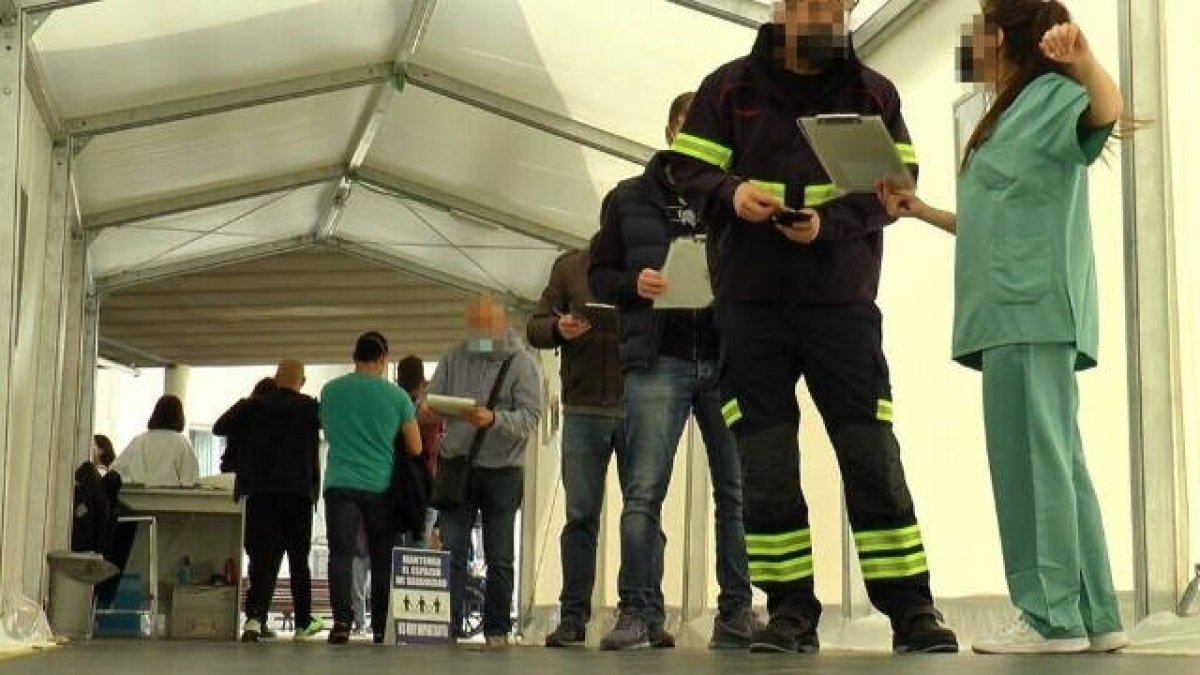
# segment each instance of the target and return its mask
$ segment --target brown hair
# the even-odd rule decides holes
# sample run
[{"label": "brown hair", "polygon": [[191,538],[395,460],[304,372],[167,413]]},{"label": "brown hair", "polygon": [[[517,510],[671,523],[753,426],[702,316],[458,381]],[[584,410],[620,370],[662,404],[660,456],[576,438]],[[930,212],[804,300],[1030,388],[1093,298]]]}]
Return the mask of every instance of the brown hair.
[{"label": "brown hair", "polygon": [[1040,46],[1044,34],[1055,26],[1072,20],[1069,10],[1058,0],[982,0],[984,27],[990,31],[1003,30],[1004,41],[1000,48],[1002,60],[1015,66],[1016,72],[998,92],[995,101],[979,123],[969,141],[962,162],[961,170],[965,170],[975,152],[989,139],[1001,117],[1011,106],[1028,85],[1041,76],[1053,72],[1067,76],[1063,66],[1045,56]]},{"label": "brown hair", "polygon": [[676,97],[673,101],[670,107],[667,123],[668,127],[673,127],[677,119],[687,111],[695,96],[695,92],[685,92]]},{"label": "brown hair", "polygon": [[151,430],[169,430],[182,433],[185,426],[185,420],[182,402],[179,398],[173,395],[164,395],[158,399],[147,426]]},{"label": "brown hair", "polygon": [[107,468],[115,461],[116,456],[113,444],[107,436],[100,434],[96,434],[93,438],[95,444],[99,451],[97,454],[97,459],[101,465]]},{"label": "brown hair", "polygon": [[425,381],[423,360],[412,354],[399,361],[397,365],[397,384],[402,388],[415,400],[417,394],[420,387]]}]

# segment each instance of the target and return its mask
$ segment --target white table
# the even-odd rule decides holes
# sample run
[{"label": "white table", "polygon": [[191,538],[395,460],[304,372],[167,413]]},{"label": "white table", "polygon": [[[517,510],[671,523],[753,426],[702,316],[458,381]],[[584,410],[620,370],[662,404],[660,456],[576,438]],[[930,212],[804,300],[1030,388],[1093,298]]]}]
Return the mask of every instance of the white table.
[{"label": "white table", "polygon": [[[135,544],[126,571],[141,573],[148,579],[152,569],[157,583],[150,590],[152,607],[162,606],[157,601],[164,585],[177,585],[184,557],[188,557],[194,574],[193,583],[208,583],[212,575],[222,575],[227,560],[232,560],[235,566],[238,592],[234,594],[235,599],[228,608],[233,628],[220,638],[234,640],[240,616],[244,514],[242,503],[233,501],[232,492],[205,488],[147,488],[130,486],[122,489],[120,499],[137,516],[154,517],[157,543],[152,557],[147,553],[151,548]],[[154,616],[154,634],[161,637],[160,621]],[[139,528],[138,537],[143,536],[143,530]]]}]

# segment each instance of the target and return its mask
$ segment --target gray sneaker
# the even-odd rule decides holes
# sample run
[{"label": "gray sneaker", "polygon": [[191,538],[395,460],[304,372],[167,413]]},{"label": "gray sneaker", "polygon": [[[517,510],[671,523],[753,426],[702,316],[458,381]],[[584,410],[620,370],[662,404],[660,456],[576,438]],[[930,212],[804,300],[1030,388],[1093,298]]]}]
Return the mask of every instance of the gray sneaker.
[{"label": "gray sneaker", "polygon": [[623,611],[619,614],[616,626],[600,641],[600,649],[610,651],[646,648],[651,645],[649,628],[642,618],[629,611]]},{"label": "gray sneaker", "polygon": [[712,635],[708,645],[710,650],[735,650],[748,649],[752,643],[755,632],[763,630],[766,626],[752,609],[746,608],[727,619],[717,616],[714,620],[714,625]]}]

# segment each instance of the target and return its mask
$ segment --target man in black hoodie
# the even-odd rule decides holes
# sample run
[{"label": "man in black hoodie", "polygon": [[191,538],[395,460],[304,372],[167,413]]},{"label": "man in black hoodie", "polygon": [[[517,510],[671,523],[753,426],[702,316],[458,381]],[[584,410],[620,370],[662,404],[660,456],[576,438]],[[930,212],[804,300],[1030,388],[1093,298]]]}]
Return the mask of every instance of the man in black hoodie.
[{"label": "man in black hoodie", "polygon": [[817,651],[816,627],[822,609],[814,594],[812,544],[807,505],[800,488],[798,435],[800,412],[794,389],[802,376],[822,416],[841,467],[850,520],[870,600],[892,621],[894,652],[957,652],[956,636],[942,625],[934,607],[923,541],[892,429],[893,407],[877,297],[885,225],[891,222],[875,195],[839,194],[796,125],[798,117],[842,113],[880,116],[892,133],[899,155],[915,169],[916,159],[901,113],[899,96],[889,80],[856,60],[846,28],[852,0],[788,0],[776,3],[775,19],[761,28],[751,54],[720,67],[706,78],[666,162],[687,201],[697,206],[709,228],[718,322],[724,348],[724,417],[738,438],[744,486],[746,535],[752,581],[769,595],[770,626],[753,639],[752,651]]},{"label": "man in black hoodie", "polygon": [[[679,440],[689,415],[696,416],[708,457],[716,504],[718,612],[709,646],[714,649],[744,649],[761,625],[751,609],[752,597],[742,519],[742,488],[735,440],[722,419],[717,366],[719,347],[711,309],[655,310],[653,302],[665,293],[669,281],[659,273],[673,239],[704,236],[704,228],[689,205],[677,194],[660,152],[652,159],[643,175],[621,182],[604,200],[601,229],[593,241],[588,280],[597,297],[620,308],[620,361],[625,380],[627,442],[620,462],[624,503],[621,520],[620,614],[616,627],[601,641],[601,649],[618,650],[645,646],[666,647],[674,642],[664,629],[662,509]],[[692,94],[683,94],[671,106],[666,136],[670,144],[683,122]]]},{"label": "man in black hoodie", "polygon": [[320,483],[319,440],[320,420],[317,400],[299,392],[305,381],[303,364],[286,359],[278,367],[275,379],[276,389],[259,397],[251,398],[233,422],[244,434],[235,485],[235,494],[247,497],[245,545],[249,561],[250,583],[242,641],[255,642],[264,632],[269,606],[284,553],[288,556],[297,639],[311,638],[324,630],[323,622],[311,614],[311,574],[308,563],[314,508],[318,499]]}]

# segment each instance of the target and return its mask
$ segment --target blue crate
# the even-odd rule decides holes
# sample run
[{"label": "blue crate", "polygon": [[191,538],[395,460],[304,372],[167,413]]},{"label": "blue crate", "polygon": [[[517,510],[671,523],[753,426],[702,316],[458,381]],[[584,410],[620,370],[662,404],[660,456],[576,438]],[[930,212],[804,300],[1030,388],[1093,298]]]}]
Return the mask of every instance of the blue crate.
[{"label": "blue crate", "polygon": [[96,617],[95,636],[99,638],[139,638],[147,636],[148,617],[146,612],[116,612],[114,613],[97,613]]}]

